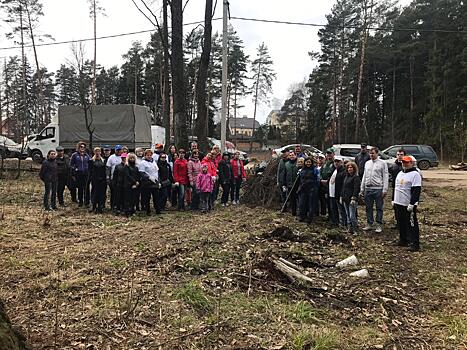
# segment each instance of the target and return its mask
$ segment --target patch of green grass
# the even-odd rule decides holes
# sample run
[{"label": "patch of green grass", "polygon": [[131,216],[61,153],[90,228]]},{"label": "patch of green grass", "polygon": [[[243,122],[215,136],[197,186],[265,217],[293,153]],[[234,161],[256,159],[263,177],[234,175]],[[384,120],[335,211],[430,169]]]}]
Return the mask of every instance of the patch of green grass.
[{"label": "patch of green grass", "polygon": [[175,294],[177,298],[182,300],[189,305],[195,310],[202,313],[206,313],[211,311],[212,307],[211,303],[208,297],[206,296],[204,291],[200,284],[195,281],[192,281],[188,283],[177,289]]},{"label": "patch of green grass", "polygon": [[320,323],[324,322],[319,318],[323,316],[323,312],[314,308],[309,302],[305,301],[300,301],[293,305],[290,305],[286,312],[288,318],[294,322],[301,323]]},{"label": "patch of green grass", "polygon": [[467,315],[455,315],[449,314],[447,315],[441,315],[439,318],[439,324],[445,328],[451,339],[460,342],[467,341]]},{"label": "patch of green grass", "polygon": [[118,257],[114,256],[110,256],[108,259],[110,265],[116,269],[122,269],[128,266],[128,263],[124,260]]},{"label": "patch of green grass", "polygon": [[337,332],[329,329],[324,328],[317,330],[307,329],[301,330],[293,336],[291,347],[295,350],[330,350],[339,348],[340,338]]},{"label": "patch of green grass", "polygon": [[139,242],[135,244],[135,250],[138,252],[143,252],[147,250],[148,249],[146,245],[143,242]]}]

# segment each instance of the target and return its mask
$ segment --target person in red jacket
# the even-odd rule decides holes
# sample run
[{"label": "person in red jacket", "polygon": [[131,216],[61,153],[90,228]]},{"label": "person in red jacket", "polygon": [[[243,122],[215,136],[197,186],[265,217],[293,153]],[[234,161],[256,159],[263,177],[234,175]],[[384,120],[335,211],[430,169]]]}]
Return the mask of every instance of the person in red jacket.
[{"label": "person in red jacket", "polygon": [[231,188],[231,198],[232,204],[239,204],[239,197],[241,184],[246,181],[246,174],[243,162],[240,158],[240,153],[236,150],[234,157],[231,161],[232,168],[233,172],[234,180],[233,186]]},{"label": "person in red jacket", "polygon": [[175,182],[175,186],[178,190],[178,210],[185,210],[185,190],[188,183],[189,185],[187,160],[185,158],[185,153],[184,149],[179,149],[179,158],[174,162],[173,177]]},{"label": "person in red jacket", "polygon": [[209,199],[209,209],[213,209],[214,205],[214,197],[215,185],[217,182],[218,177],[217,174],[217,166],[216,166],[214,161],[215,153],[213,152],[208,152],[206,156],[202,161],[202,165],[206,165],[208,168],[208,174],[210,174],[212,178],[214,183],[214,187]]}]

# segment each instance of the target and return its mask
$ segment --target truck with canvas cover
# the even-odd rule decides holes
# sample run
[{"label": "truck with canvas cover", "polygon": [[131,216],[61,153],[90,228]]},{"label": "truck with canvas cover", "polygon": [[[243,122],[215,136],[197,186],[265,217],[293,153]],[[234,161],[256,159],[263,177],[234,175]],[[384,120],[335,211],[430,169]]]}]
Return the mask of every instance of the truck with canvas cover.
[{"label": "truck with canvas cover", "polygon": [[57,115],[52,120],[39,134],[29,137],[28,148],[28,154],[36,161],[40,162],[47,154],[49,150],[53,150],[59,145],[65,148],[66,153],[74,152],[77,142],[83,141],[89,144],[90,137],[88,129],[92,130],[92,147],[107,145],[123,144],[132,150],[138,147],[147,148],[151,147],[152,140],[151,129],[151,115],[149,109],[143,106],[129,105],[101,105],[91,106],[87,112],[87,122],[83,108],[76,106],[59,106]]}]

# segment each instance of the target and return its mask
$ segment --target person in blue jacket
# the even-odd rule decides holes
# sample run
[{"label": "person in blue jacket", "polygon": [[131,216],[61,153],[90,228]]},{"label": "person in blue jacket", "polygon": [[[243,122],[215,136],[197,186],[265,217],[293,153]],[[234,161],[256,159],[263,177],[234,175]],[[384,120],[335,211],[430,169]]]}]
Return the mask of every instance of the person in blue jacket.
[{"label": "person in blue jacket", "polygon": [[79,143],[78,151],[73,154],[70,160],[70,167],[72,175],[73,180],[76,184],[76,187],[78,191],[78,197],[79,207],[82,207],[84,205],[89,206],[90,200],[90,195],[88,179],[89,179],[89,168],[88,166],[90,158],[86,151],[86,146],[84,142]]},{"label": "person in blue jacket", "polygon": [[313,219],[314,210],[314,206],[316,199],[318,188],[320,181],[319,172],[315,165],[314,166],[313,161],[310,157],[305,160],[304,166],[299,175],[299,185],[298,189],[300,209],[299,212],[299,221],[304,222],[311,223]]}]

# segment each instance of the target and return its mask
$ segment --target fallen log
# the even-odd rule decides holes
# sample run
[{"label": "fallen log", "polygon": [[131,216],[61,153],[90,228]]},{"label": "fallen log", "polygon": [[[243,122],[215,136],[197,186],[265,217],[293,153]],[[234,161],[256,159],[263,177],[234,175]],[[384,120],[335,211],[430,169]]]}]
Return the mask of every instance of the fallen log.
[{"label": "fallen log", "polygon": [[[292,266],[299,268],[298,266],[286,260],[281,258],[277,259],[270,258],[271,262],[273,263],[277,270],[284,274],[292,283],[296,282],[297,280],[306,284],[313,284],[314,282],[312,279],[302,273]],[[311,288],[317,290],[326,291],[328,287],[317,287],[313,286]]]}]

